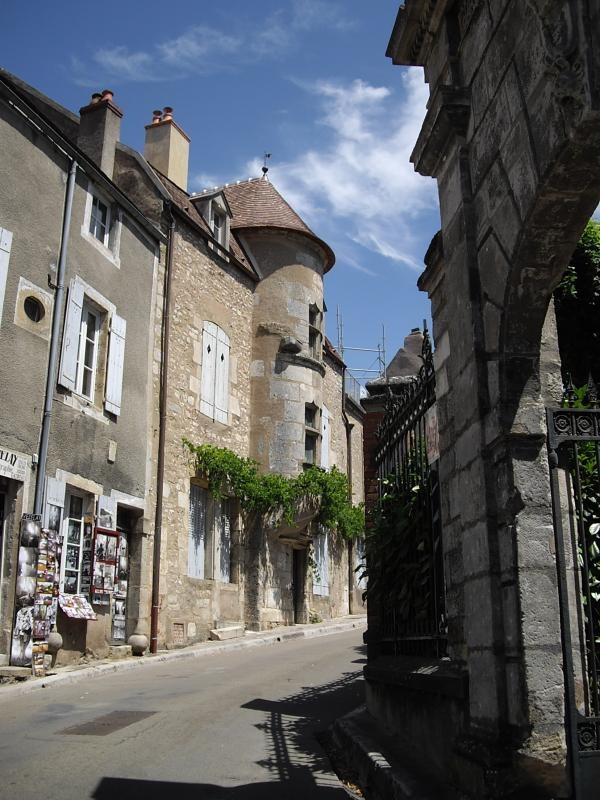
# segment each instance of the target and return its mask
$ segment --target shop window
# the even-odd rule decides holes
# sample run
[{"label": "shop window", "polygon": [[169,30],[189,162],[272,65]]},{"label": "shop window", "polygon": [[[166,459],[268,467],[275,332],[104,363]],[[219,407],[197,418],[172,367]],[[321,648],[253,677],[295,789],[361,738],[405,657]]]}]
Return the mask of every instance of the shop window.
[{"label": "shop window", "polygon": [[329,566],[328,543],[328,533],[326,529],[321,529],[319,533],[314,537],[313,544],[314,563],[313,572],[313,594],[321,596],[329,596]]},{"label": "shop window", "polygon": [[115,313],[113,305],[76,277],[70,284],[63,336],[60,369],[58,383],[92,404],[100,407],[103,397],[105,410],[118,416],[121,412],[126,321]]},{"label": "shop window", "polygon": [[212,579],[222,582],[230,582],[231,576],[231,515],[230,500],[213,497],[206,488],[193,483],[190,486],[190,518],[188,560],[188,575],[193,578]]},{"label": "shop window", "polygon": [[86,497],[80,494],[70,493],[66,497],[65,508],[64,537],[60,577],[61,589],[65,594],[89,594],[91,577],[91,548],[92,528],[89,518],[86,522],[87,509]]},{"label": "shop window", "polygon": [[230,347],[229,338],[226,333],[213,322],[205,321],[203,328],[203,347],[201,385],[200,412],[216,421],[227,424],[228,420],[229,386],[229,369]]}]

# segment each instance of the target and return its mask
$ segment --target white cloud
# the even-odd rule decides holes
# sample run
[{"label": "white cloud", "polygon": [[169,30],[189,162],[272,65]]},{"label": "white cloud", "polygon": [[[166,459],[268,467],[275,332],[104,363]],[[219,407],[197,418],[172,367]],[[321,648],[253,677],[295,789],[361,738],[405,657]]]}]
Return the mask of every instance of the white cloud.
[{"label": "white cloud", "polygon": [[150,82],[228,69],[259,60],[274,59],[290,53],[298,46],[301,34],[311,30],[322,29],[342,31],[352,27],[352,21],[346,18],[339,5],[321,0],[293,0],[291,6],[283,6],[266,18],[248,21],[239,20],[237,30],[221,29],[203,25],[192,25],[175,38],[157,42],[146,51],[132,51],[121,45],[103,48],[92,54],[93,67],[88,65],[79,57],[73,56],[71,60],[75,83],[89,84],[90,71],[101,67],[106,78],[116,78],[121,81]]},{"label": "white cloud", "polygon": [[197,67],[199,65],[209,66],[219,56],[233,53],[241,46],[242,41],[239,37],[221,32],[213,28],[205,26],[194,26],[176,38],[157,45],[156,49],[163,64],[183,68]]},{"label": "white cloud", "polygon": [[[376,87],[358,79],[348,84],[321,80],[307,89],[323,107],[320,122],[325,134],[323,147],[312,147],[286,163],[274,163],[270,173],[274,183],[299,214],[324,238],[328,238],[335,247],[334,239],[357,245],[415,270],[422,269],[422,245],[416,229],[420,218],[436,210],[437,198],[434,181],[416,174],[408,160],[421,126],[427,98],[427,89],[420,70],[412,69],[403,74],[403,94],[400,99],[386,87]],[[257,160],[249,165],[252,174],[259,174],[260,164]],[[361,263],[360,251],[355,247],[354,262]]]},{"label": "white cloud", "polygon": [[293,5],[292,25],[299,30],[309,30],[317,28],[325,28],[341,30],[347,30],[355,27],[352,19],[347,17],[340,5],[322,0],[294,0]]},{"label": "white cloud", "polygon": [[93,59],[107,74],[117,76],[126,81],[152,81],[161,79],[156,69],[156,63],[148,53],[142,51],[138,52],[132,52],[122,45],[112,48],[102,48],[94,53]]}]

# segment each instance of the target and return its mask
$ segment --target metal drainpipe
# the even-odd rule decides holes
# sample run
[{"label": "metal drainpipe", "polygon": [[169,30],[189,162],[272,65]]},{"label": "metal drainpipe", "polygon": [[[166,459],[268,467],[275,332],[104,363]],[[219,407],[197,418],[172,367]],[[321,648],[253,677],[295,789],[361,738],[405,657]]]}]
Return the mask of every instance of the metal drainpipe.
[{"label": "metal drainpipe", "polygon": [[64,296],[64,277],[66,269],[68,247],[76,174],[78,167],[77,161],[72,160],[69,171],[64,208],[60,251],[58,264],[48,366],[46,381],[44,409],[40,437],[34,504],[34,514],[42,514],[50,427],[56,372]]},{"label": "metal drainpipe", "polygon": [[157,476],[153,555],[152,599],[150,629],[150,653],[155,654],[158,648],[158,630],[160,603],[160,570],[164,472],[164,457],[166,434],[166,418],[169,346],[170,301],[175,221],[170,206],[167,206],[170,216],[170,221],[167,244],[167,254],[164,281],[162,326],[161,333],[161,362],[159,400],[159,432],[157,462]]}]

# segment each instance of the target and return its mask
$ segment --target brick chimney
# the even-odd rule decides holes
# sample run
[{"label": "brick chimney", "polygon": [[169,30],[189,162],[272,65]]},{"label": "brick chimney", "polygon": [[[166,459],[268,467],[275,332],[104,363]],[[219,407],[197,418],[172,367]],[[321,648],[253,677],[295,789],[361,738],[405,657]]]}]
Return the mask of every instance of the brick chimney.
[{"label": "brick chimney", "polygon": [[80,118],[79,131],[77,143],[80,149],[90,157],[108,177],[112,179],[115,159],[115,148],[120,136],[120,126],[123,113],[113,102],[113,94],[111,90],[106,89],[99,93],[94,93],[89,104],[80,109]]},{"label": "brick chimney", "polygon": [[145,127],[146,134],[145,139],[144,156],[148,162],[182,189],[187,190],[189,148],[190,139],[182,129],[173,121],[173,108],[166,106],[162,112],[158,110],[154,111],[152,122]]}]

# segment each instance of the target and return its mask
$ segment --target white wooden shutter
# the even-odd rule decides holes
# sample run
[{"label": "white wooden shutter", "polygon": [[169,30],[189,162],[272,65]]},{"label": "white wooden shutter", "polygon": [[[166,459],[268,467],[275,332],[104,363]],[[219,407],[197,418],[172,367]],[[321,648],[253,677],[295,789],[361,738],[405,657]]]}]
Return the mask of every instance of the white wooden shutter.
[{"label": "white wooden shutter", "polygon": [[326,406],[323,406],[321,416],[321,462],[320,466],[325,470],[329,470],[330,466],[330,414]]},{"label": "white wooden shutter", "polygon": [[220,422],[227,423],[228,419],[229,379],[229,356],[230,350],[229,337],[219,328],[217,328],[217,342],[215,376],[215,419]]},{"label": "white wooden shutter", "polygon": [[106,410],[116,415],[120,415],[121,407],[126,327],[126,320],[113,313],[111,324],[109,343],[109,351],[106,380],[105,399],[105,406]]},{"label": "white wooden shutter", "polygon": [[8,270],[9,261],[12,243],[13,234],[6,229],[0,228],[0,324],[1,324]]},{"label": "white wooden shutter", "polygon": [[201,412],[214,419],[215,399],[215,376],[217,353],[217,327],[214,323],[205,321],[203,329],[203,344],[200,409]]},{"label": "white wooden shutter", "polygon": [[48,527],[51,512],[50,505],[64,510],[66,486],[65,482],[56,479],[49,476],[46,479],[46,492],[43,516],[43,526]]},{"label": "white wooden shutter", "polygon": [[201,487],[191,484],[190,491],[188,557],[188,575],[197,578],[204,578],[206,518],[207,506],[207,491]]},{"label": "white wooden shutter", "polygon": [[231,543],[230,501],[226,499],[221,501],[221,507],[219,539],[219,557],[218,561],[220,573],[218,577],[220,581],[228,583],[230,579]]},{"label": "white wooden shutter", "polygon": [[70,283],[63,335],[61,358],[58,383],[71,391],[75,391],[77,372],[77,362],[79,346],[79,337],[81,324],[84,293],[84,288],[79,279],[75,278]]},{"label": "white wooden shutter", "polygon": [[322,589],[322,593],[325,597],[329,595],[329,571],[328,534],[327,530],[324,530],[322,537],[322,574],[321,579]]}]

